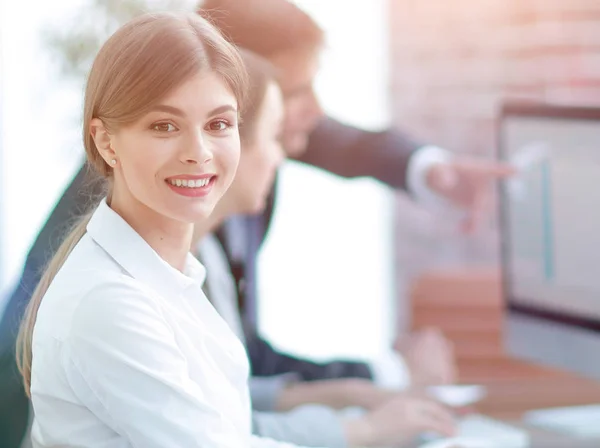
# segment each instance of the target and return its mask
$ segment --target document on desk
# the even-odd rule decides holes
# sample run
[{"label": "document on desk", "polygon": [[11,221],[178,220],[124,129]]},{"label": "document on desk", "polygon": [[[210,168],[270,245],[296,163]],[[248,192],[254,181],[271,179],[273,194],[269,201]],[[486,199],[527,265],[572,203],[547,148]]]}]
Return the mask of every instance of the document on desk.
[{"label": "document on desk", "polygon": [[428,443],[424,445],[420,445],[419,448],[495,448],[498,446],[488,441],[479,439],[473,439],[465,438],[459,437],[461,438],[455,438],[439,440],[437,441]]},{"label": "document on desk", "polygon": [[433,386],[428,388],[427,391],[428,395],[446,405],[450,407],[457,408],[473,405],[478,402],[486,396],[487,392],[486,388],[480,385],[445,385],[441,386]]},{"label": "document on desk", "polygon": [[517,427],[483,415],[478,414],[474,414],[465,417],[458,423],[458,435],[462,437],[489,440],[494,448],[527,448],[530,443],[528,431]]},{"label": "document on desk", "polygon": [[[432,434],[425,434],[422,438],[425,440],[431,440],[430,444],[423,445],[419,448],[438,448],[435,443],[439,443],[440,448],[448,447],[475,448],[528,448],[530,443],[528,431],[479,414],[472,414],[460,419],[457,426],[456,437],[453,439],[443,439]],[[444,445],[443,444],[453,440],[455,444]]]},{"label": "document on desk", "polygon": [[600,405],[588,405],[581,406],[554,408],[531,411],[525,414],[524,419],[525,422],[532,425],[578,437],[600,437]]}]

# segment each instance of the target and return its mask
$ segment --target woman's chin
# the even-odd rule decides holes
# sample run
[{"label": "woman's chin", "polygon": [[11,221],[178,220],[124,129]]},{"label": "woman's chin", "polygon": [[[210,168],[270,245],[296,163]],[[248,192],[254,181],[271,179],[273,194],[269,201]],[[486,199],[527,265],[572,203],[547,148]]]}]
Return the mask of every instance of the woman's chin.
[{"label": "woman's chin", "polygon": [[177,210],[178,220],[186,223],[197,223],[206,221],[213,213],[215,208],[215,204],[211,202],[210,204],[208,203],[192,204],[184,209]]}]

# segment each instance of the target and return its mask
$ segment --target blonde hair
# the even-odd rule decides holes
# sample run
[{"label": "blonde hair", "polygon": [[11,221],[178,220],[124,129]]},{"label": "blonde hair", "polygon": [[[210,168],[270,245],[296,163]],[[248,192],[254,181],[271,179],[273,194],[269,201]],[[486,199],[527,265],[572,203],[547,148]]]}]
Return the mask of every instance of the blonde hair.
[{"label": "blonde hair", "polygon": [[[83,138],[88,164],[105,179],[111,179],[112,169],[101,156],[90,133],[90,122],[97,117],[110,132],[139,120],[150,108],[173,90],[201,71],[214,71],[223,79],[237,99],[239,108],[243,107],[248,81],[244,64],[237,50],[223,38],[217,29],[196,14],[179,14],[162,13],[143,15],[127,23],[109,38],[97,54],[89,75],[85,93],[83,127]],[[85,234],[91,215],[87,214],[81,218],[66,237],[49,263],[27,306],[17,341],[17,363],[24,380],[25,390],[30,397],[32,358],[32,340],[37,313],[42,300],[54,278],[74,248]]]}]

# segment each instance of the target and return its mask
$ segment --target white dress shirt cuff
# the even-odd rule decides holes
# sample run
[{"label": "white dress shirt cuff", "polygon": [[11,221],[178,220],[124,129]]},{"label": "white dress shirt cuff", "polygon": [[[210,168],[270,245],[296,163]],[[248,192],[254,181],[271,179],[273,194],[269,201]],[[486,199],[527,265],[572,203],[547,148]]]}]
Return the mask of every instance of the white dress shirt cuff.
[{"label": "white dress shirt cuff", "polygon": [[436,146],[424,146],[414,152],[410,157],[407,169],[407,185],[408,189],[413,195],[418,202],[425,206],[442,206],[447,204],[446,200],[430,189],[427,184],[427,172],[433,165],[448,162],[452,157],[452,152]]},{"label": "white dress shirt cuff", "polygon": [[252,376],[249,380],[249,387],[253,410],[267,412],[274,412],[276,407],[277,402],[283,390],[291,384],[300,380],[300,376],[293,372],[272,376],[260,377]]},{"label": "white dress shirt cuff", "polygon": [[332,409],[321,405],[302,405],[288,412],[253,412],[253,433],[262,437],[278,440],[283,440],[296,446],[311,447],[348,448],[348,445],[341,415]]},{"label": "white dress shirt cuff", "polygon": [[383,353],[371,362],[370,366],[375,384],[386,389],[402,390],[407,389],[410,385],[411,380],[408,366],[402,356],[396,352],[391,350]]}]

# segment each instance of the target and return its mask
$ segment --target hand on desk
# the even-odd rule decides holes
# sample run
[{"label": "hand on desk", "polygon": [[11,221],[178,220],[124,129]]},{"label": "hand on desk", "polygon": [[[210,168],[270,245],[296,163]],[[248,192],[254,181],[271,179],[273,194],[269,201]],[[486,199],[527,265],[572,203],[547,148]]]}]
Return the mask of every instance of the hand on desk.
[{"label": "hand on desk", "polygon": [[347,420],[345,424],[345,431],[349,446],[396,446],[410,441],[422,432],[434,432],[444,436],[452,436],[455,431],[455,423],[452,414],[440,404],[430,399],[407,393],[396,393],[395,395],[376,408],[358,418]]},{"label": "hand on desk", "polygon": [[360,379],[344,379],[294,383],[289,385],[282,393],[278,401],[278,410],[285,411],[304,404],[319,403],[339,410],[356,407],[366,410],[360,417],[347,420],[344,425],[344,430],[349,446],[356,447],[397,445],[413,439],[418,434],[424,432],[435,432],[444,436],[451,436],[454,431],[454,420],[450,411],[441,404],[426,396],[424,391],[399,392],[378,387],[371,381]]},{"label": "hand on desk", "polygon": [[[397,395],[397,391],[377,387],[372,381],[361,379],[337,379],[309,382],[292,383],[280,393],[277,405],[277,410],[286,411],[307,403],[320,403],[336,409],[342,409],[348,407],[357,407],[373,410]],[[394,347],[402,356],[410,372],[411,380],[411,389],[420,390],[428,386],[452,384],[457,380],[457,373],[452,344],[444,337],[440,331],[433,329],[425,329],[408,336],[401,337],[395,342]]]},{"label": "hand on desk", "polygon": [[457,367],[452,343],[437,329],[425,329],[406,336],[401,336],[395,342],[394,347],[403,357],[410,371],[412,387],[417,389],[428,386],[454,384],[457,380]]},{"label": "hand on desk", "polygon": [[276,405],[276,411],[288,411],[302,405],[309,404],[321,404],[339,410],[350,408],[359,408],[367,410],[374,410],[390,400],[404,393],[394,390],[386,389],[379,387],[370,380],[349,378],[351,379],[339,379],[292,383],[280,392]]}]

